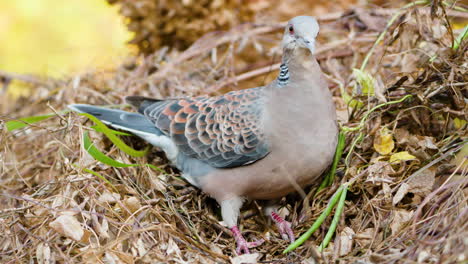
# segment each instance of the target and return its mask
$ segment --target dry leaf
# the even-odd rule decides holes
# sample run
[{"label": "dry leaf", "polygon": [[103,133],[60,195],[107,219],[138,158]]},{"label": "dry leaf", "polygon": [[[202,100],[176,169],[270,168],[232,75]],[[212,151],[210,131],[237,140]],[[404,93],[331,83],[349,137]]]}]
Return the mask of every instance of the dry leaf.
[{"label": "dry leaf", "polygon": [[173,254],[174,253],[178,256],[181,254],[180,250],[178,246],[174,241],[173,239],[169,239],[169,241],[167,245],[166,253],[169,255]]},{"label": "dry leaf", "polygon": [[378,233],[376,234],[375,228],[367,228],[353,236],[356,243],[358,243],[361,248],[367,248],[374,239],[375,236],[381,235],[381,233]]},{"label": "dry leaf", "polygon": [[318,262],[312,257],[309,258],[302,261],[301,260],[301,264],[317,264]]},{"label": "dry leaf", "polygon": [[394,196],[393,199],[392,204],[395,205],[400,202],[403,198],[409,191],[410,186],[407,183],[403,182],[400,186],[398,190]]},{"label": "dry leaf", "polygon": [[137,249],[139,257],[140,256],[145,256],[147,252],[145,245],[145,244],[140,237],[136,242],[135,244],[134,242],[134,247]]},{"label": "dry leaf", "polygon": [[123,252],[117,251],[119,252],[114,252],[114,254],[118,256],[120,260],[122,260],[124,263],[131,264],[135,263],[134,257],[129,254]]},{"label": "dry leaf", "polygon": [[80,223],[74,216],[68,215],[62,215],[58,217],[54,221],[49,224],[49,226],[62,235],[71,238],[76,241],[80,241],[83,237],[84,233],[83,229]]},{"label": "dry leaf", "polygon": [[[452,165],[459,166],[461,165],[461,170],[463,170],[467,168],[468,166],[468,158],[467,160],[468,152],[468,144],[465,144],[462,148],[455,156],[451,162]],[[463,162],[463,166],[462,164]]]},{"label": "dry leaf", "polygon": [[407,181],[402,183],[396,193],[393,199],[393,204],[395,205],[402,200],[406,194],[410,192],[415,194],[424,195],[428,194],[432,190],[435,180],[435,169],[430,168],[412,177],[408,178]]},{"label": "dry leaf", "polygon": [[108,229],[109,228],[107,219],[104,216],[102,219],[102,224],[99,220],[99,218],[96,214],[92,214],[91,217],[93,229],[103,238],[109,238]]},{"label": "dry leaf", "polygon": [[218,255],[223,255],[223,251],[222,250],[219,246],[214,243],[213,242],[210,246],[210,250],[214,252],[215,253],[220,254]]},{"label": "dry leaf", "polygon": [[102,255],[102,253],[97,249],[89,247],[85,247],[80,249],[83,253],[81,254],[82,256],[82,261],[83,263],[92,264],[101,263]]},{"label": "dry leaf", "polygon": [[394,135],[396,140],[398,144],[403,145],[408,145],[414,148],[421,148],[422,150],[431,149],[437,150],[439,148],[435,145],[434,141],[435,141],[434,137],[415,135],[410,134],[407,129],[399,128],[395,130],[395,134]]},{"label": "dry leaf", "polygon": [[390,227],[393,235],[396,235],[404,226],[404,225],[410,221],[413,215],[413,211],[408,211],[401,209],[397,209],[392,212],[393,218]]},{"label": "dry leaf", "polygon": [[106,251],[103,259],[105,264],[122,264],[125,263],[121,261],[117,255],[116,255],[112,252]]},{"label": "dry leaf", "polygon": [[406,73],[410,73],[416,70],[417,70],[417,63],[420,57],[415,55],[415,54],[410,53],[406,53],[403,57],[401,63],[401,72]]},{"label": "dry leaf", "polygon": [[379,130],[374,140],[374,149],[379,153],[382,155],[386,155],[390,153],[393,149],[394,148],[394,144],[393,137],[391,133],[387,128],[384,127]]},{"label": "dry leaf", "polygon": [[39,243],[36,249],[36,253],[37,263],[40,264],[45,264],[52,263],[56,262],[51,258],[51,251],[49,246],[41,242],[42,243]]},{"label": "dry leaf", "polygon": [[124,204],[132,213],[140,209],[141,208],[141,204],[137,198],[133,196],[132,197],[126,198],[123,202]]},{"label": "dry leaf", "polygon": [[353,247],[353,241],[355,233],[352,228],[346,227],[345,227],[341,233],[340,233],[338,238],[339,242],[339,256],[344,256],[350,253]]},{"label": "dry leaf", "polygon": [[393,179],[388,175],[395,173],[395,172],[389,163],[385,161],[378,161],[373,164],[370,165],[367,170],[368,175],[366,181],[366,182],[379,183],[392,183]]},{"label": "dry leaf", "polygon": [[359,20],[366,25],[366,27],[372,30],[380,32],[386,27],[386,20],[382,17],[374,14],[368,10],[367,10],[363,8],[356,8],[355,7],[354,12]]},{"label": "dry leaf", "polygon": [[403,145],[408,143],[409,141],[410,134],[408,130],[403,128],[396,128],[395,131],[394,135],[396,140],[398,144]]},{"label": "dry leaf", "polygon": [[98,199],[99,202],[103,204],[109,203],[107,204],[113,204],[120,200],[121,197],[120,194],[116,193],[112,193],[107,191],[105,191]]},{"label": "dry leaf", "polygon": [[435,263],[437,262],[433,257],[431,253],[427,250],[424,250],[420,251],[417,258],[417,262],[420,263]]},{"label": "dry leaf", "polygon": [[231,264],[254,264],[258,263],[257,260],[259,257],[260,256],[259,253],[254,253],[252,254],[246,254],[238,256],[231,258]]}]

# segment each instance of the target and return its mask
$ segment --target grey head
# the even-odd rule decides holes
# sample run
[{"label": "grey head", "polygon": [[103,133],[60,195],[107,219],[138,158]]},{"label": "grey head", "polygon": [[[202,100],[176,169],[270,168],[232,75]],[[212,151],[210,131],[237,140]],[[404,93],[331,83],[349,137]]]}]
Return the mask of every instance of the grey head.
[{"label": "grey head", "polygon": [[290,20],[287,25],[285,29],[284,36],[282,42],[283,49],[290,50],[297,48],[304,48],[309,49],[312,54],[316,53],[315,52],[315,41],[319,31],[319,26],[317,21],[314,17],[308,16],[297,16]]}]

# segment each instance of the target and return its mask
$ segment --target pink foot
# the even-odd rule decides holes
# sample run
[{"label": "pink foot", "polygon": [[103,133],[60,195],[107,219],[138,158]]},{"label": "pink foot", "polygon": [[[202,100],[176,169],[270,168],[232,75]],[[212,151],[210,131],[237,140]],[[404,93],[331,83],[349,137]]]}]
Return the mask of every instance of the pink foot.
[{"label": "pink foot", "polygon": [[236,252],[238,255],[245,254],[249,254],[249,248],[253,248],[258,246],[262,244],[264,241],[263,239],[252,242],[247,242],[242,235],[237,226],[230,228],[237,243]]},{"label": "pink foot", "polygon": [[295,241],[295,237],[293,232],[291,228],[291,223],[285,220],[275,212],[273,210],[271,213],[271,217],[276,224],[281,235],[283,239],[288,240],[288,237],[291,243]]}]

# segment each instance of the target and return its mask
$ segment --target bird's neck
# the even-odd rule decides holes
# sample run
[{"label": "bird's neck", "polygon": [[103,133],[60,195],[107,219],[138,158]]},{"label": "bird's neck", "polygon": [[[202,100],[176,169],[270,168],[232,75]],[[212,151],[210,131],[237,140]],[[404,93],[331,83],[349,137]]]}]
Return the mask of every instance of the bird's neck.
[{"label": "bird's neck", "polygon": [[301,48],[297,48],[293,49],[284,49],[283,56],[279,74],[277,78],[278,87],[283,87],[292,81],[302,81],[306,78],[313,77],[319,77],[316,75],[321,75],[321,71],[319,66],[316,60],[314,55],[307,49]]},{"label": "bird's neck", "polygon": [[[270,103],[272,108],[278,107],[278,105],[289,105],[287,115],[301,116],[306,123],[310,117],[310,113],[313,112],[330,114],[329,119],[334,120],[335,111],[331,93],[329,89],[320,67],[314,55],[308,49],[297,48],[293,50],[285,50],[283,57],[283,62],[276,85],[272,85],[270,90],[271,94]],[[293,107],[293,105],[301,105],[301,107]],[[285,111],[282,107],[280,111]],[[282,80],[286,83],[281,84]]]}]

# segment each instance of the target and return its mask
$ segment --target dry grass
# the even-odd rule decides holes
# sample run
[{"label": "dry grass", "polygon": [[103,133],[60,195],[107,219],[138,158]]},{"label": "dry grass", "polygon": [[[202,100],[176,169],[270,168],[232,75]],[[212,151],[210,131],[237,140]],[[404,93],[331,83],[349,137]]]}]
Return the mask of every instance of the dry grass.
[{"label": "dry grass", "polygon": [[[347,145],[335,184],[307,202],[293,194],[282,200],[298,235],[306,231],[321,212],[340,183],[353,180],[335,239],[322,254],[316,250],[330,223],[329,218],[310,240],[291,254],[282,255],[287,243],[279,238],[277,231],[259,212],[260,204],[255,202],[245,207],[241,229],[248,238],[266,238],[266,243],[256,249],[264,263],[354,262],[363,263],[453,263],[466,261],[468,229],[466,138],[468,66],[466,40],[455,52],[450,46],[461,30],[453,30],[449,22],[467,21],[467,14],[434,4],[430,7],[408,8],[399,16],[372,53],[365,70],[375,78],[375,96],[364,95],[360,89],[352,92],[356,82],[351,69],[360,67],[380,33],[396,10],[362,8],[323,17],[318,57],[334,94],[342,126],[355,128],[372,107],[410,95],[410,99],[398,104],[386,105],[370,113],[362,129],[347,133]],[[156,149],[148,157],[132,159],[90,128],[91,122],[70,113],[60,115],[11,133],[4,127],[0,132],[0,176],[2,193],[0,197],[0,259],[2,263],[88,263],[225,263],[234,255],[235,244],[228,230],[220,224],[220,212],[214,201],[181,179]],[[220,92],[259,85],[275,77],[271,65],[281,57],[276,46],[281,35],[281,24],[261,25],[245,24],[227,32],[208,35],[184,52],[161,50],[145,58],[132,58],[113,71],[88,73],[63,80],[52,80],[0,73],[4,83],[12,79],[29,83],[35,90],[31,96],[12,103],[5,95],[1,100],[3,114],[0,125],[11,119],[63,110],[69,103],[122,104],[124,95],[137,94],[158,97],[170,97]],[[165,173],[145,167],[115,168],[96,162],[82,148],[82,131],[89,131],[100,149],[110,156],[125,163],[143,164],[152,163],[163,169]],[[394,146],[388,155],[376,151],[383,140],[381,130],[386,127]],[[343,89],[362,102],[362,107],[352,110],[346,107],[342,95]],[[60,232],[57,219],[65,219],[67,225],[77,221],[79,226],[66,235]],[[415,159],[389,163],[390,154],[406,151]],[[140,140],[126,136],[125,141],[140,150],[145,146]],[[108,180],[110,184],[87,171],[97,172]],[[72,238],[83,230],[80,241]],[[314,188],[308,188],[309,198],[314,195]],[[355,141],[360,133],[363,140]]]}]

